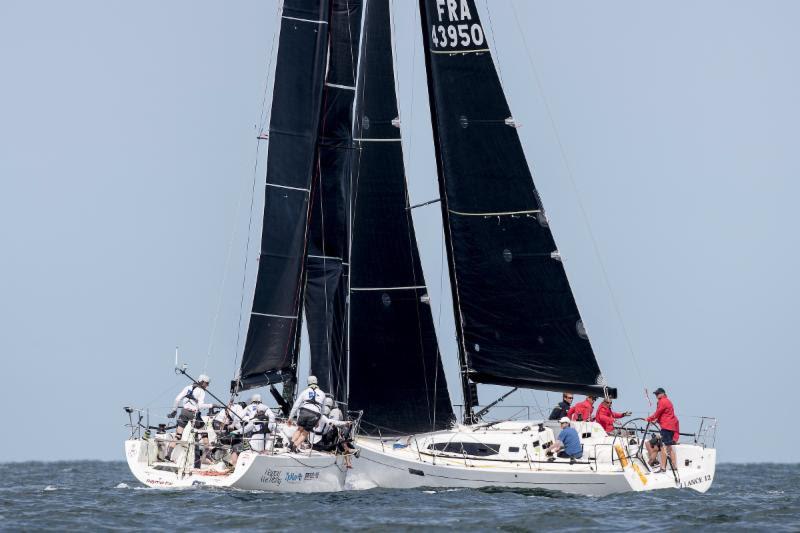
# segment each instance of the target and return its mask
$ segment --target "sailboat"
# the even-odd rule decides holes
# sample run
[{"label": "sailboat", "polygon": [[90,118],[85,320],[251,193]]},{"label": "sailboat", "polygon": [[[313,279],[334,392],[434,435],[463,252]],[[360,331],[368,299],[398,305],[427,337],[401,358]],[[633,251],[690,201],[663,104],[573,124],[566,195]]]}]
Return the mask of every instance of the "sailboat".
[{"label": "sailboat", "polygon": [[[479,406],[477,384],[616,397],[616,390],[604,380],[576,304],[540,198],[535,187],[474,0],[418,0],[440,197],[429,204],[439,203],[452,296],[463,412],[457,420],[448,388],[415,233],[404,162],[402,129],[396,87],[390,0],[285,0],[283,4],[270,127],[260,138],[269,142],[261,246],[247,335],[240,366],[231,385],[232,396],[257,387],[269,387],[279,404],[291,403],[297,390],[302,321],[309,334],[310,370],[323,390],[361,422],[354,442],[360,452],[349,474],[338,455],[313,451],[297,454],[273,446],[268,453],[243,452],[232,471],[209,474],[214,468],[160,463],[156,444],[137,434],[126,442],[127,461],[139,480],[151,486],[215,485],[260,490],[340,491],[345,485],[405,488],[424,486],[539,488],[594,495],[672,487],[706,491],[714,480],[715,450],[702,441],[713,426],[695,434],[695,443],[676,445],[677,460],[666,473],[653,474],[642,450],[652,427],[624,427],[611,436],[591,420],[575,423],[585,452],[582,461],[547,460],[544,449],[558,437],[552,422],[539,420],[483,420],[488,410]],[[186,435],[186,457],[192,456],[193,437]]]},{"label": "sailboat", "polygon": [[[644,449],[654,425],[630,423],[610,434],[590,420],[572,423],[580,436],[583,454],[579,460],[548,457],[546,450],[558,437],[559,423],[541,420],[481,420],[487,409],[478,410],[477,383],[582,394],[605,398],[616,398],[616,389],[606,385],[578,309],[541,200],[537,192],[493,60],[474,0],[419,0],[419,7],[444,231],[458,344],[458,360],[464,404],[463,419],[453,426],[445,422],[451,408],[446,398],[436,397],[433,408],[405,404],[404,384],[388,379],[382,391],[399,399],[391,409],[355,401],[356,376],[350,373],[351,406],[365,410],[361,437],[356,442],[361,451],[352,477],[386,488],[437,487],[508,487],[551,490],[600,496],[612,493],[686,487],[705,493],[713,482],[717,452],[703,440],[711,435],[701,427],[692,443],[675,445],[676,462],[659,474],[650,468]],[[387,9],[384,1],[368,0],[367,21],[372,21],[371,11]],[[371,364],[357,360],[362,354],[350,352],[350,368]],[[384,39],[391,39],[385,13],[381,26]],[[440,371],[436,365],[426,366],[428,379]],[[414,421],[428,423],[429,430],[420,432]],[[360,61],[370,64],[371,47]],[[716,426],[712,420],[703,420],[707,431]],[[390,377],[369,372],[371,380]],[[415,356],[408,353],[394,368]],[[434,383],[434,390],[442,391],[445,383]]]}]

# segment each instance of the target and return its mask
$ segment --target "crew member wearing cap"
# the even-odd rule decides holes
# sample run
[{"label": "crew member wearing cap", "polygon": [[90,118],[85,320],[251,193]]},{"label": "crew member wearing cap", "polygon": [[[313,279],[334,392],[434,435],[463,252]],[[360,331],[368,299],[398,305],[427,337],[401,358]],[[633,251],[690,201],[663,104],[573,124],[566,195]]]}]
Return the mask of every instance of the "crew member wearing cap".
[{"label": "crew member wearing cap", "polygon": [[659,467],[654,473],[666,471],[666,464],[667,452],[674,469],[677,468],[677,464],[673,445],[677,444],[679,436],[679,422],[674,412],[674,408],[672,403],[667,396],[664,389],[659,387],[652,393],[657,396],[658,401],[656,411],[646,419],[649,422],[656,422],[660,426],[661,442],[663,446],[659,446],[650,442],[646,442],[650,464],[654,461],[656,455],[660,448]]},{"label": "crew member wearing cap", "polygon": [[[198,430],[204,426],[200,412],[203,409],[209,409],[214,406],[209,403],[205,403],[205,391],[210,382],[210,378],[206,374],[201,374],[198,378],[196,382],[183,388],[179,394],[175,398],[173,409],[166,417],[173,418],[177,415],[177,408],[181,406],[181,411],[178,417],[175,437],[175,441],[181,440],[184,429],[190,421],[194,421],[195,426]],[[207,452],[208,446],[208,438],[206,434],[202,440],[204,448]],[[176,446],[176,442],[170,443],[170,450]]]},{"label": "crew member wearing cap", "polygon": [[610,434],[614,431],[614,420],[631,415],[631,412],[627,411],[621,413],[612,411],[612,398],[605,398],[598,407],[595,417],[595,421],[602,426],[605,431]]},{"label": "crew member wearing cap", "polygon": [[290,448],[293,451],[297,450],[317,424],[322,416],[322,409],[325,399],[325,393],[319,388],[317,378],[311,374],[307,379],[308,387],[298,394],[297,398],[290,412],[289,419],[297,418],[297,428],[292,437],[292,442]]},{"label": "crew member wearing cap", "polygon": [[262,403],[262,398],[260,394],[253,394],[250,399],[250,403],[245,409],[243,418],[245,423],[254,418],[260,406],[264,406],[265,410],[267,409],[267,405]]},{"label": "crew member wearing cap", "polygon": [[566,417],[562,417],[559,422],[561,429],[556,441],[546,450],[546,455],[550,456],[548,460],[553,462],[555,459],[554,454],[561,458],[578,459],[582,457],[582,447],[578,433],[571,425],[570,419]]},{"label": "crew member wearing cap", "polygon": [[258,403],[256,407],[256,414],[244,425],[244,434],[249,437],[249,442],[251,449],[258,452],[266,450],[267,434],[273,432],[276,426],[274,413],[264,403]]},{"label": "crew member wearing cap", "polygon": [[173,418],[177,415],[177,408],[181,406],[181,412],[177,419],[176,440],[180,440],[184,429],[190,421],[200,418],[200,410],[210,408],[214,405],[205,402],[205,390],[208,386],[210,382],[209,376],[201,374],[196,382],[183,388],[179,394],[175,398],[173,409],[166,417]]},{"label": "crew member wearing cap", "polygon": [[592,414],[594,410],[594,403],[597,397],[589,394],[584,401],[577,404],[570,408],[567,413],[567,417],[571,420],[576,421],[588,421],[592,420]]}]

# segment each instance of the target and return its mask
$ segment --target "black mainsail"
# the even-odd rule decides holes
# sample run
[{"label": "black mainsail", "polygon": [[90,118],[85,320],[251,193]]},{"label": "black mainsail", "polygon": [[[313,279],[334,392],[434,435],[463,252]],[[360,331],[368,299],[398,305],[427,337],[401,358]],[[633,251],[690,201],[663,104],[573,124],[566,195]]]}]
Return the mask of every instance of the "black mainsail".
[{"label": "black mainsail", "polygon": [[384,434],[406,434],[445,428],[452,423],[453,413],[442,365],[408,202],[394,74],[389,0],[368,0],[365,8],[356,111],[355,143],[358,150],[353,172],[353,197],[352,220],[349,357],[349,410],[364,410],[362,430]]},{"label": "black mainsail", "polygon": [[243,390],[293,378],[299,341],[299,327],[301,316],[302,283],[309,211],[309,197],[313,173],[317,163],[316,149],[328,37],[329,6],[327,1],[311,0],[285,0],[282,13],[270,126],[263,225],[256,286],[239,375],[233,384],[234,390]]},{"label": "black mainsail", "polygon": [[310,370],[318,379],[320,388],[340,401],[345,401],[346,379],[345,337],[346,325],[346,304],[349,263],[350,181],[352,154],[353,109],[360,38],[362,5],[360,0],[333,0],[331,4],[329,57],[323,97],[323,107],[318,144],[319,148],[319,168],[312,191],[312,206],[305,292],[306,322],[309,334]]},{"label": "black mainsail", "polygon": [[466,417],[471,420],[471,408],[475,403],[473,382],[551,390],[603,394],[602,377],[573,296],[529,168],[494,65],[474,0],[419,0],[442,207],[458,337]]}]

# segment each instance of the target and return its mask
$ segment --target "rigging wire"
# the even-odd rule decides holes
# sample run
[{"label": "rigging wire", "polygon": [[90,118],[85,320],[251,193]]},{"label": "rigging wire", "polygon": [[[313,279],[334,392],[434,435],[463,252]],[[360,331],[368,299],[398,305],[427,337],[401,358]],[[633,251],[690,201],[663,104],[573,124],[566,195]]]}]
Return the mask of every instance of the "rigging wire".
[{"label": "rigging wire", "polygon": [[535,81],[543,102],[549,122],[554,134],[570,185],[576,197],[580,212],[590,238],[595,255],[600,267],[605,286],[609,293],[615,313],[620,323],[628,351],[641,384],[647,397],[644,379],[629,335],[622,316],[621,310],[611,286],[610,280],[595,236],[590,224],[588,214],[575,181],[571,166],[551,109],[548,101],[525,34],[521,25],[515,0],[510,1],[514,15],[514,20],[523,42],[527,57],[534,75]]}]

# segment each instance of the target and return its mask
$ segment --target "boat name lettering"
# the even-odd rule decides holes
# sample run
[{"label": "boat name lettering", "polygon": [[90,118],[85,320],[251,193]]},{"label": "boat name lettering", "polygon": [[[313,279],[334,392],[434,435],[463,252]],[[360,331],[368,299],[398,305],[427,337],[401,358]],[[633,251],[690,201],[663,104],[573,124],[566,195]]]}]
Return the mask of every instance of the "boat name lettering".
[{"label": "boat name lettering", "polygon": [[295,483],[302,482],[303,480],[303,473],[287,472],[285,478],[286,481],[290,483]]},{"label": "boat name lettering", "polygon": [[687,481],[682,484],[684,488],[693,486],[701,483],[706,482],[712,481],[712,476],[707,474],[706,475],[700,476]]},{"label": "boat name lettering", "polygon": [[261,477],[261,482],[273,484],[280,485],[282,480],[282,471],[278,470],[267,469]]},{"label": "boat name lettering", "polygon": [[484,32],[480,24],[472,22],[473,18],[467,0],[437,0],[436,8],[439,24],[431,25],[431,41],[434,48],[446,48],[480,46],[484,44],[485,40]]},{"label": "boat name lettering", "polygon": [[305,481],[319,479],[319,472],[306,472],[304,478]]},{"label": "boat name lettering", "polygon": [[172,486],[173,484],[172,482],[156,479],[147,479],[146,482],[148,484],[166,486]]}]

